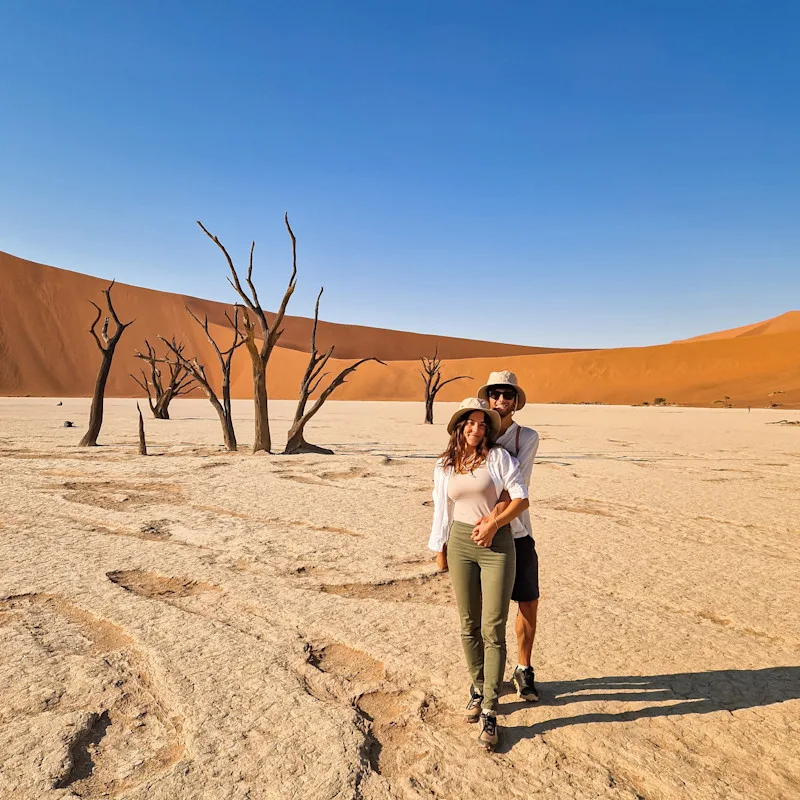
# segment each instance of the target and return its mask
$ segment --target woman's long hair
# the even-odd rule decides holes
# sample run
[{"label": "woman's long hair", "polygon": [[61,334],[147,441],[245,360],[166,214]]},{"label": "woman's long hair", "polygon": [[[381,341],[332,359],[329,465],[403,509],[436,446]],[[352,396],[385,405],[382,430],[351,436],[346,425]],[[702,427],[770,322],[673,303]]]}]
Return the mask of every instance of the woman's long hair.
[{"label": "woman's long hair", "polygon": [[[466,441],[464,431],[469,415],[465,414],[455,426],[447,447],[440,457],[444,468],[452,467],[456,473],[466,472]],[[491,437],[491,421],[488,414],[484,413],[486,428],[484,436],[476,449],[474,459],[470,459],[470,472],[481,465],[486,459],[493,444]]]}]

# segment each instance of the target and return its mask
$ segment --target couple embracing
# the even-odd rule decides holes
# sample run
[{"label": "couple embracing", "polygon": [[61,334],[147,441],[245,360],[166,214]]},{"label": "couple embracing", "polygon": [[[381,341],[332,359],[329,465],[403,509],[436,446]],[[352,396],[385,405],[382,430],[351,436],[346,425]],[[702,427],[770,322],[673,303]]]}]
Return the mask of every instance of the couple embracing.
[{"label": "couple embracing", "polygon": [[518,603],[516,623],[518,663],[511,678],[521,700],[538,701],[531,660],[539,595],[538,566],[529,513],[528,487],[539,440],[537,432],[514,423],[513,414],[525,405],[526,397],[513,372],[492,372],[476,398],[465,399],[448,423],[449,443],[434,469],[434,519],[428,547],[437,552],[437,567],[450,572],[459,611],[462,642],[471,680],[464,721],[480,724],[479,745],[493,751],[499,740],[496,713],[506,660],[505,631],[511,599]]}]

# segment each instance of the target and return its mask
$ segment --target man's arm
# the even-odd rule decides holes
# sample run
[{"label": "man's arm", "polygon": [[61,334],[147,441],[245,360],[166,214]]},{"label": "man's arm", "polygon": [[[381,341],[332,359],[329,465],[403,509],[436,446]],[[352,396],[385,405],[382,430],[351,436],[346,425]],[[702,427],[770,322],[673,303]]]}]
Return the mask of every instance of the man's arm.
[{"label": "man's arm", "polygon": [[[521,476],[526,485],[530,487],[533,466],[539,443],[539,434],[534,430],[532,430],[532,436],[526,436],[525,441],[520,443],[520,450],[517,456]],[[496,517],[503,513],[508,507],[511,498],[506,490],[503,490],[493,511],[491,517]],[[483,518],[478,522],[481,522],[489,518]]]},{"label": "man's arm", "polygon": [[531,480],[535,457],[538,450],[539,442],[539,435],[535,430],[529,429],[533,435],[525,436],[524,441],[521,442],[519,452],[516,457],[519,463],[520,474],[527,487],[530,487]]},{"label": "man's arm", "polygon": [[481,522],[490,519],[495,519],[507,509],[510,503],[511,498],[507,490],[504,489],[499,498],[498,501],[489,517],[483,517],[478,521]]},{"label": "man's arm", "polygon": [[530,506],[527,498],[515,498],[505,504],[506,508],[501,512],[497,511],[499,506],[496,506],[491,515],[484,521],[478,521],[473,530],[472,539],[478,546],[485,547],[491,546],[494,537],[501,527],[509,523]]}]

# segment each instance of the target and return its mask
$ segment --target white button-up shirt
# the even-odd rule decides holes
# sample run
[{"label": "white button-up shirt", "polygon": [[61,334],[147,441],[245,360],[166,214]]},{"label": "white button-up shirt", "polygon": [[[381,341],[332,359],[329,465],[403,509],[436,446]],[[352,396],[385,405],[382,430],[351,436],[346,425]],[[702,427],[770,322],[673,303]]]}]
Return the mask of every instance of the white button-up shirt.
[{"label": "white button-up shirt", "polygon": [[[539,446],[539,433],[530,428],[520,426],[513,421],[508,430],[496,440],[496,444],[504,448],[516,458],[519,463],[520,474],[525,484],[530,488],[534,460]],[[521,538],[528,535],[533,537],[530,511],[527,509],[511,522],[511,526],[513,538]]]},{"label": "white button-up shirt", "polygon": [[[453,521],[453,511],[454,503],[448,496],[448,487],[449,479],[453,471],[452,467],[443,468],[441,458],[436,464],[434,471],[434,487],[433,491],[434,517],[428,547],[437,552],[442,551],[449,537],[450,528]],[[524,499],[528,497],[528,490],[521,476],[517,460],[501,447],[495,446],[488,453],[486,465],[499,497],[503,490],[507,490],[511,499]]]}]

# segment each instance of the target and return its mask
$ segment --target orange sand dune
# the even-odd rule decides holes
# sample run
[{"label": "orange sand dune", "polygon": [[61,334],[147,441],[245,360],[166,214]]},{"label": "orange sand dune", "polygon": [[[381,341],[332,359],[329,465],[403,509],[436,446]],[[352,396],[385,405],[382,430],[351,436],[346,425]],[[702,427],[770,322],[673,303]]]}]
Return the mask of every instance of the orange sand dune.
[{"label": "orange sand dune", "polygon": [[[691,405],[710,405],[726,396],[737,406],[762,407],[776,401],[787,407],[800,407],[800,312],[791,312],[764,323],[675,343],[651,347],[571,351],[498,344],[320,322],[320,347],[336,342],[336,359],[329,364],[332,373],[362,356],[377,355],[389,365],[365,364],[336,392],[339,399],[380,400],[419,400],[421,391],[417,357],[438,345],[446,376],[467,375],[473,378],[449,385],[439,394],[441,400],[457,400],[474,392],[491,369],[508,368],[519,374],[532,402],[639,403],[663,396],[669,402]],[[100,302],[103,280],[0,254],[0,395],[90,396],[99,358],[87,328],[92,317],[88,298]],[[118,284],[114,296],[122,320],[137,319],[121,340],[109,383],[108,396],[138,396],[141,392],[128,375],[142,366],[132,352],[160,332],[186,342],[186,353],[196,354],[216,374],[215,358],[201,331],[183,310],[186,303],[198,314],[207,313],[213,334],[222,342],[228,341],[223,304]],[[271,398],[294,399],[307,359],[309,319],[287,317],[286,332],[271,361],[268,377]],[[249,359],[243,350],[236,354],[232,379],[234,397],[247,398],[251,392]]]},{"label": "orange sand dune", "polygon": [[[48,396],[92,394],[99,355],[88,329],[94,314],[89,299],[104,307],[101,292],[109,281],[28,261],[0,252],[0,394]],[[185,305],[200,317],[207,313],[210,324],[225,325],[226,304],[120,284],[113,291],[114,305],[121,320],[137,319],[120,340],[107,389],[110,396],[130,396],[139,391],[128,375],[141,369],[142,362],[134,357],[134,349],[144,349],[145,337],[155,346],[159,334],[186,342],[186,354],[197,354],[204,363],[215,364],[215,357],[201,330],[185,311]],[[335,343],[337,356],[344,358],[377,357],[383,360],[408,360],[432,354],[437,346],[443,359],[566,351],[428,335],[323,322],[318,327],[318,347],[323,350]],[[311,319],[286,316],[280,345],[289,350],[308,351]],[[283,388],[280,372],[274,369],[269,377],[275,381],[278,396],[295,393]],[[226,331],[219,343],[230,341]]]},{"label": "orange sand dune", "polygon": [[[439,399],[455,401],[474,393],[493,369],[506,368],[515,372],[526,389],[530,402],[637,404],[663,396],[670,403],[710,406],[727,395],[735,407],[765,407],[776,401],[786,407],[800,407],[800,331],[761,337],[648,347],[525,356],[452,360],[443,365],[445,376],[467,375],[473,378],[448,385],[439,394]],[[359,368],[337,392],[337,399],[420,400],[421,382],[414,361],[399,361],[385,367],[370,363]],[[274,370],[288,380],[287,393],[275,397],[294,398],[306,360],[301,353],[283,350],[275,353]],[[241,362],[233,380],[236,397],[249,397],[249,367]],[[331,372],[350,362],[342,360],[330,365]],[[273,392],[282,392],[284,384],[277,388],[273,380]]]},{"label": "orange sand dune", "polygon": [[790,311],[773,318],[760,322],[735,328],[707,334],[682,340],[678,340],[672,343],[680,343],[767,335],[770,334],[800,331],[800,311]]}]

